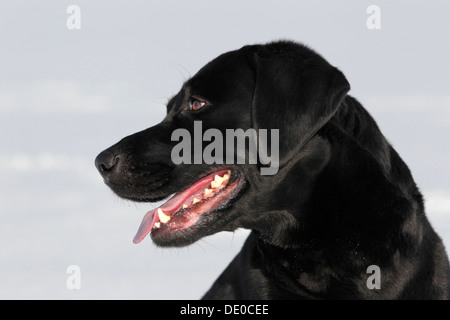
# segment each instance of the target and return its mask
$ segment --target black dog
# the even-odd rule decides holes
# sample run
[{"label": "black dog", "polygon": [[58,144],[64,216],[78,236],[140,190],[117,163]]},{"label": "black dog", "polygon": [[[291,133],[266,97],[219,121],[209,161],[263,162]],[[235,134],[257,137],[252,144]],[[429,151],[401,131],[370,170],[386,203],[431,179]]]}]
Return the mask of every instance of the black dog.
[{"label": "black dog", "polygon": [[[184,246],[217,232],[245,228],[253,230],[241,251],[205,295],[207,299],[448,299],[450,295],[450,269],[444,246],[425,216],[422,196],[415,183],[407,166],[381,133],[372,117],[356,100],[348,95],[349,85],[343,74],[316,53],[302,45],[287,41],[280,41],[262,45],[245,46],[239,50],[226,53],[209,63],[184,84],[180,92],[168,102],[166,117],[158,125],[127,137],[97,156],[96,165],[108,186],[120,197],[136,201],[155,202],[177,193],[160,208],[147,213],[134,240],[139,243],[148,233],[158,246]],[[172,136],[175,129],[184,128],[186,132],[195,135],[195,121],[201,121],[201,133],[213,128],[225,135],[226,129],[279,129],[279,141],[270,138],[267,145],[279,142],[278,172],[272,175],[261,175],[261,169],[267,167],[259,154],[257,163],[227,164],[223,147],[224,160],[208,165],[205,160],[174,164],[173,151],[180,141]],[[193,146],[189,158],[198,156],[198,146]],[[207,146],[203,142],[200,152]]]}]

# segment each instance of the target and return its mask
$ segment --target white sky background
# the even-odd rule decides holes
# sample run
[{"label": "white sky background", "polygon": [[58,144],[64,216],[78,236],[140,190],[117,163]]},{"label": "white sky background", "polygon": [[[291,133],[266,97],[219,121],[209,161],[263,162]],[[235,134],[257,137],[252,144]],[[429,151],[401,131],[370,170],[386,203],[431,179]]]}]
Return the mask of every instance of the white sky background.
[{"label": "white sky background", "polygon": [[[156,205],[137,204],[119,199],[104,185],[93,164],[96,155],[123,137],[156,124],[163,118],[167,99],[178,91],[184,80],[217,55],[244,45],[284,38],[296,40],[307,44],[344,72],[352,86],[350,94],[357,98],[376,119],[383,132],[409,166],[427,201],[426,206],[432,224],[450,248],[450,65],[449,23],[450,1],[418,1],[220,1],[46,1],[0,0],[0,299],[197,299],[203,294],[239,250],[247,233],[243,231],[219,234],[182,249],[157,249],[148,238],[138,245],[132,245],[132,239],[144,214]],[[67,8],[71,3],[81,7],[81,30],[66,29]],[[66,267],[77,264],[81,269],[81,290],[67,290]],[[381,10],[381,31],[366,28],[367,6],[377,4]]]}]

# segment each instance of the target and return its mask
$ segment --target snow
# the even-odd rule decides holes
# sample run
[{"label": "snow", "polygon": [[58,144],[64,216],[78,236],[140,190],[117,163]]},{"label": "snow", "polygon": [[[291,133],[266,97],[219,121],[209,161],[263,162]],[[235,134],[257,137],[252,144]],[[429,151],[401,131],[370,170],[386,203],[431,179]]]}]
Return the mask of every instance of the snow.
[{"label": "snow", "polygon": [[[220,53],[248,44],[283,38],[295,39],[311,46],[344,72],[352,85],[351,93],[373,114],[383,132],[409,166],[425,198],[428,218],[450,249],[450,166],[448,94],[450,45],[439,34],[449,34],[446,13],[450,11],[450,3],[442,2],[432,7],[425,1],[408,2],[409,10],[405,16],[404,5],[379,1],[383,21],[381,30],[367,30],[366,25],[366,6],[355,0],[343,6],[331,0],[315,3],[291,2],[278,6],[262,1],[237,2],[233,0],[221,5],[196,0],[178,3],[179,9],[174,11],[172,3],[157,1],[126,2],[76,0],[81,9],[81,30],[66,29],[67,3],[45,0],[40,2],[8,1],[0,2],[0,70],[0,299],[197,299],[203,294],[240,249],[249,231],[225,232],[203,239],[187,248],[173,249],[157,248],[147,239],[137,246],[131,241],[144,214],[158,204],[139,204],[119,199],[103,183],[93,164],[96,155],[123,137],[156,124],[164,117],[165,103],[176,92],[187,77]],[[68,289],[68,266],[79,266],[81,289]]]}]

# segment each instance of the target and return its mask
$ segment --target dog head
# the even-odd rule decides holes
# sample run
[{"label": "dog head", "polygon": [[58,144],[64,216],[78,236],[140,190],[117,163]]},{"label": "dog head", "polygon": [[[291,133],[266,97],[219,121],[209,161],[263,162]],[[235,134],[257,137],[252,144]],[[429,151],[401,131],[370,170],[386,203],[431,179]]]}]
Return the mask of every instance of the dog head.
[{"label": "dog head", "polygon": [[[180,246],[189,244],[205,236],[221,231],[243,227],[258,230],[275,238],[289,225],[298,227],[298,216],[295,210],[306,197],[313,178],[326,164],[329,145],[315,134],[333,116],[349,89],[349,85],[342,73],[310,49],[292,42],[281,41],[262,45],[252,45],[221,55],[209,63],[183,85],[181,89],[168,103],[166,116],[158,125],[126,137],[98,155],[95,162],[106,184],[120,197],[136,201],[153,202],[173,196],[159,208],[148,212],[145,216],[134,240],[139,243],[149,232],[156,245],[164,246]],[[261,174],[270,167],[269,174]]]}]

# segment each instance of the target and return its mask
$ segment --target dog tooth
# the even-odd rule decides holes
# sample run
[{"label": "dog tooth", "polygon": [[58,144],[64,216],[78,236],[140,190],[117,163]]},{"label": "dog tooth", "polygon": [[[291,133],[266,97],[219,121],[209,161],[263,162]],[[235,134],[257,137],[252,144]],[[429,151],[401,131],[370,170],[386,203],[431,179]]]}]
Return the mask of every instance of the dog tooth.
[{"label": "dog tooth", "polygon": [[165,214],[161,209],[161,207],[160,209],[159,207],[157,211],[159,220],[163,223],[167,223],[171,218],[171,217]]},{"label": "dog tooth", "polygon": [[188,208],[188,205],[184,204],[183,203],[182,209],[184,209]]},{"label": "dog tooth", "polygon": [[231,175],[231,170],[227,170],[229,171],[227,172],[230,177]]},{"label": "dog tooth", "polygon": [[204,195],[205,197],[212,193],[212,189],[205,188],[204,193]]},{"label": "dog tooth", "polygon": [[214,189],[215,189],[220,187],[221,183],[218,182],[214,180],[214,181],[211,182],[211,188]]},{"label": "dog tooth", "polygon": [[223,182],[225,180],[224,178],[217,175],[215,175],[215,179],[214,180],[219,187]]},{"label": "dog tooth", "polygon": [[224,181],[229,179],[230,177],[230,175],[226,174],[222,177],[215,175],[214,181],[211,182],[211,187],[215,189],[215,188],[219,188],[223,183]]},{"label": "dog tooth", "polygon": [[160,222],[156,222],[154,225],[155,228],[159,229],[160,227]]},{"label": "dog tooth", "polygon": [[192,202],[193,205],[201,201],[199,200],[201,199],[199,199],[195,197],[194,198]]}]

